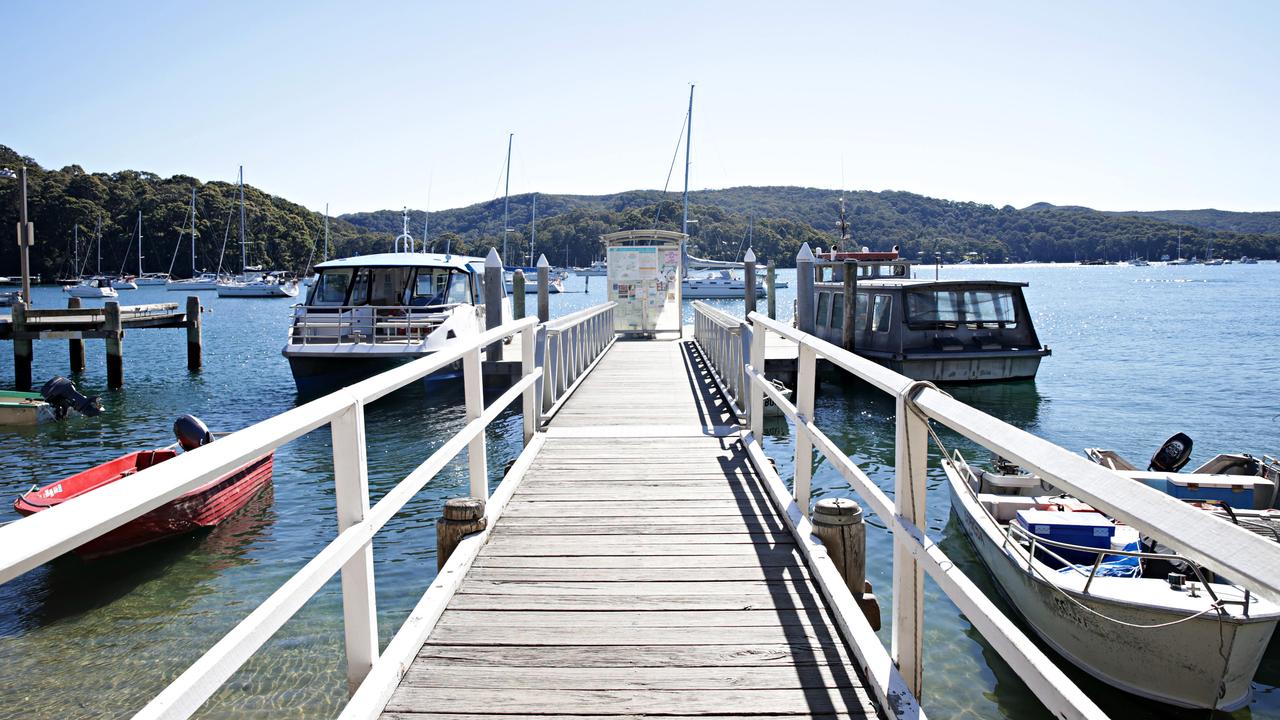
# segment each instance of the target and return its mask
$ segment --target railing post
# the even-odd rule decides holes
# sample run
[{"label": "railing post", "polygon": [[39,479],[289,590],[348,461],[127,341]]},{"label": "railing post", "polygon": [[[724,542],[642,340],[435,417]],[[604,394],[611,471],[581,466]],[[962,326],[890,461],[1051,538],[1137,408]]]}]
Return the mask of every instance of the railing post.
[{"label": "railing post", "polygon": [[[483,415],[484,403],[480,348],[474,348],[463,355],[465,419],[469,422],[479,419]],[[470,496],[484,500],[488,499],[488,479],[485,432],[479,432],[468,444],[468,460],[470,480]]]},{"label": "railing post", "polygon": [[[371,669],[378,654],[378,642],[375,583],[372,547],[370,542],[341,568],[341,582],[347,666],[348,690],[353,693]],[[369,509],[366,450],[363,406],[354,400],[352,406],[332,421],[331,429],[338,531],[343,531],[363,521]]]},{"label": "railing post", "polygon": [[[749,398],[748,409],[750,428],[757,442],[762,442],[764,407],[764,391],[754,380],[747,383]],[[752,369],[761,375],[761,381],[763,382],[765,359],[765,349],[768,330],[762,325],[751,325],[750,362]]]},{"label": "railing post", "polygon": [[[502,307],[501,298],[505,283],[503,268],[503,261],[493,247],[486,258],[484,275],[485,281],[485,323],[486,329],[492,329],[502,325]],[[493,362],[502,361],[502,341],[496,341],[485,349],[486,360]]]},{"label": "railing post", "polygon": [[[522,400],[523,428],[524,443],[526,447],[533,438],[540,421],[541,411],[536,384],[531,384],[523,391]],[[521,353],[522,357],[521,374],[522,379],[531,376],[536,370],[536,326],[532,325],[521,330]]]},{"label": "railing post", "polygon": [[807,430],[801,426],[803,422],[813,422],[815,399],[816,373],[816,351],[810,346],[802,342],[799,346],[799,354],[797,366],[797,412],[798,416],[794,465],[795,471],[793,491],[796,502],[802,514],[808,517],[813,458],[812,453],[812,442]]},{"label": "railing post", "polygon": [[[909,689],[919,698],[922,685],[922,632],[924,607],[923,569],[908,550],[908,544],[914,540],[894,533],[894,542],[892,608],[893,618],[891,653]],[[909,388],[897,397],[896,410],[895,463],[895,510],[899,517],[920,527],[924,527],[925,513],[928,435],[925,420],[909,409]]]},{"label": "railing post", "polygon": [[555,331],[546,330],[543,342],[544,354],[542,386],[543,408],[544,412],[550,409],[554,404],[558,395],[557,390],[557,375],[559,360],[559,335]]},{"label": "railing post", "polygon": [[797,266],[796,316],[795,321],[797,329],[808,334],[813,334],[815,324],[814,301],[814,256],[807,243],[804,243],[797,255]]},{"label": "railing post", "polygon": [[744,256],[744,285],[745,289],[744,300],[744,318],[757,309],[757,299],[756,276],[755,272],[756,264],[756,257],[752,248],[749,247]]}]

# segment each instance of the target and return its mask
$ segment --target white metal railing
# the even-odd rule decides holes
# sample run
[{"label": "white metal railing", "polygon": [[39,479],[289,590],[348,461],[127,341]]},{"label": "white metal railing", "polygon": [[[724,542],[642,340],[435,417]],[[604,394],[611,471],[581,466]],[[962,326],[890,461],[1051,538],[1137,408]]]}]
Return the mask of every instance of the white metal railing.
[{"label": "white metal railing", "polygon": [[[536,317],[502,325],[475,337],[451,341],[439,351],[283,413],[78,498],[0,528],[0,582],[5,582],[315,429],[331,426],[338,534],[304,566],[138,713],[139,718],[188,718],[335,574],[340,571],[348,679],[353,690],[361,684],[379,656],[372,549],[372,537],[454,457],[467,449],[471,496],[488,497],[485,429],[509,404],[522,397],[524,438],[527,446],[533,441],[541,413],[535,386],[543,372],[535,365]],[[371,507],[368,492],[364,405],[460,360],[463,368],[466,425]],[[520,379],[494,402],[484,406],[481,355],[483,347],[520,333],[523,348]]]},{"label": "white metal railing", "polygon": [[456,305],[426,306],[296,306],[288,341],[294,345],[325,344],[393,344],[400,345],[421,343],[437,327],[450,317]]},{"label": "white metal railing", "polygon": [[706,354],[726,392],[727,399],[739,415],[746,415],[746,408],[743,401],[748,380],[746,360],[750,347],[743,340],[751,333],[745,322],[702,301],[694,301],[694,338]]},{"label": "white metal railing", "polygon": [[[923,533],[930,420],[934,420],[1034,473],[1061,490],[1072,493],[1106,513],[1173,548],[1183,557],[1235,580],[1259,595],[1280,602],[1280,556],[1270,542],[1137,483],[1115,483],[1115,474],[1086,459],[951,398],[928,383],[915,381],[827,342],[754,312],[742,326],[750,346],[746,409],[751,431],[745,440],[756,468],[764,477],[800,537],[807,537],[813,453],[815,447],[894,534],[891,651],[886,657],[867,655],[865,643],[852,643],[883,703],[904,688],[918,698],[922,683],[923,573],[927,572],[983,636],[1055,715],[1066,718],[1102,718],[1107,716]],[[814,423],[814,392],[818,357],[896,398],[896,474],[893,498],[883,491]],[[766,395],[796,427],[794,482],[789,492],[769,466],[760,444]],[[798,343],[796,403],[790,402],[764,375],[766,335],[771,331]],[[836,617],[843,630],[880,645],[856,608],[837,574],[830,583],[826,564],[817,563],[816,573],[825,592],[833,597]],[[738,371],[731,355],[702,347],[723,387]],[[814,552],[810,545],[801,543],[806,555]]]},{"label": "white metal railing", "polygon": [[545,324],[544,377],[542,388],[542,411],[551,415],[576,382],[614,341],[614,316],[615,302],[607,302],[563,317],[554,319]]}]

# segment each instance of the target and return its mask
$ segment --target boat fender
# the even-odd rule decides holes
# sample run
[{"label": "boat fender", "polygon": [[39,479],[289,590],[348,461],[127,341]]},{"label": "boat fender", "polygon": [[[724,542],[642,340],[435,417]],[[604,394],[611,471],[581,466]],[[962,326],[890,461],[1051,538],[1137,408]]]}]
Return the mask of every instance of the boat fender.
[{"label": "boat fender", "polygon": [[213,441],[213,435],[206,425],[198,418],[189,414],[185,414],[174,420],[173,431],[180,445],[184,451],[190,451]]},{"label": "boat fender", "polygon": [[97,396],[87,397],[81,394],[76,388],[73,382],[62,376],[55,376],[44,384],[40,391],[43,398],[54,408],[55,416],[58,420],[65,419],[70,409],[74,409],[81,414],[91,418],[103,413],[103,406]]},{"label": "boat fender", "polygon": [[1193,444],[1192,438],[1183,433],[1176,433],[1165,441],[1152,457],[1149,462],[1148,471],[1166,472],[1175,473],[1187,464],[1191,455]]}]

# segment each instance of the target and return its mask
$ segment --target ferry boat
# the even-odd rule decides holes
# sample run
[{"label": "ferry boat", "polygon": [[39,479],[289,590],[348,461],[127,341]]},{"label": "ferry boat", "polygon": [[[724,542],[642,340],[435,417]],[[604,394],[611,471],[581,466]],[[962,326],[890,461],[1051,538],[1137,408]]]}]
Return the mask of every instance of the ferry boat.
[{"label": "ferry boat", "polygon": [[[429,355],[454,338],[476,336],[484,331],[483,301],[484,258],[416,252],[393,252],[326,261],[315,266],[318,275],[303,304],[296,306],[287,342],[281,352],[288,360],[299,393],[312,394],[367,377],[391,366]],[[459,363],[432,376],[437,380],[460,375]],[[503,323],[511,319],[511,308],[503,287]]]},{"label": "ferry boat", "polygon": [[[267,453],[224,475],[208,482],[135,519],[85,543],[73,551],[81,557],[91,558],[118,553],[156,541],[216,525],[230,517],[272,483],[273,453]],[[14,510],[25,516],[32,515],[93,491],[177,456],[179,446],[186,452],[215,440],[215,436],[197,418],[182,415],[173,426],[179,441],[164,448],[133,452],[42,487],[33,488],[14,501]]]},{"label": "ferry boat", "polygon": [[118,297],[118,293],[110,279],[98,276],[81,281],[79,284],[64,287],[64,291],[74,297],[87,298],[111,298]]},{"label": "ferry boat", "polygon": [[1034,379],[1042,359],[1052,352],[1040,344],[1022,291],[1026,282],[986,280],[929,280],[912,278],[911,262],[900,258],[897,250],[873,253],[865,249],[853,252],[832,252],[822,256],[816,268],[815,296],[815,335],[842,346],[845,301],[842,262],[857,261],[854,327],[848,349],[911,378],[936,382],[973,382]]},{"label": "ferry boat", "polygon": [[1248,704],[1252,696],[1251,684],[1280,616],[1280,607],[1212,575],[1173,553],[1145,551],[1150,544],[1133,528],[1118,523],[1076,498],[1061,493],[1040,479],[998,459],[993,472],[974,469],[958,452],[942,461],[948,480],[952,509],[999,590],[1042,640],[1085,672],[1121,690],[1175,706],[1230,712]]},{"label": "ferry boat", "polygon": [[[744,278],[728,269],[723,269],[698,276],[685,278],[682,283],[682,299],[745,298],[746,286]],[[767,293],[767,288],[764,282],[758,280],[756,287],[757,297],[765,297]]]}]

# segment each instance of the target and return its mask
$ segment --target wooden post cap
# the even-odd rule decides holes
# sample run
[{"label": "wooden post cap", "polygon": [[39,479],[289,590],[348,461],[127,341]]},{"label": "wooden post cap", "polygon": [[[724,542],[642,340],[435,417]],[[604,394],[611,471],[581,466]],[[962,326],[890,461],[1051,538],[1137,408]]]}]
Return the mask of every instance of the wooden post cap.
[{"label": "wooden post cap", "polygon": [[817,502],[813,511],[812,521],[815,525],[840,526],[861,524],[863,520],[863,511],[858,503],[848,498],[825,498]]},{"label": "wooden post cap", "polygon": [[471,497],[449,498],[445,504],[442,515],[446,520],[459,521],[476,521],[483,517],[485,512],[485,500]]}]

